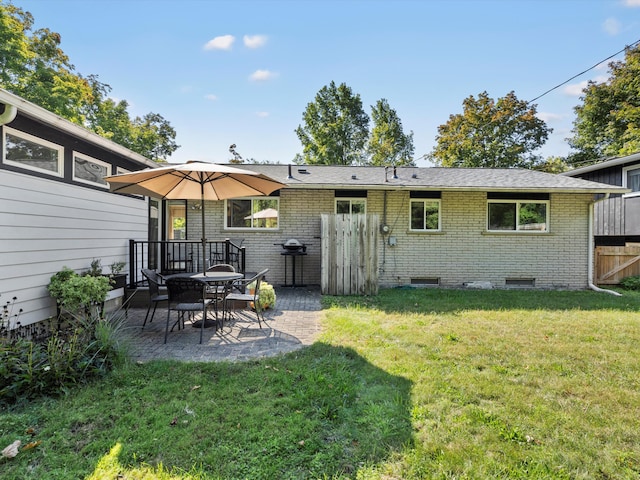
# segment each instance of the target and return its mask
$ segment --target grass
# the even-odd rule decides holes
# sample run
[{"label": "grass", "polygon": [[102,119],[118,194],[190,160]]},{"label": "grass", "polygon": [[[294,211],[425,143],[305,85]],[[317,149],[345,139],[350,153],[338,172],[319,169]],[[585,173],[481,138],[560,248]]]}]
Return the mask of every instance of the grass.
[{"label": "grass", "polygon": [[0,460],[1,479],[114,479],[411,479],[634,479],[640,477],[640,292],[630,292],[621,297],[589,292],[477,291],[392,289],[373,297],[324,297],[324,336],[312,347],[281,357],[244,363],[194,364],[163,362],[125,366],[103,380],[58,399],[41,399],[0,415],[0,449],[17,439],[42,442],[12,459]]}]

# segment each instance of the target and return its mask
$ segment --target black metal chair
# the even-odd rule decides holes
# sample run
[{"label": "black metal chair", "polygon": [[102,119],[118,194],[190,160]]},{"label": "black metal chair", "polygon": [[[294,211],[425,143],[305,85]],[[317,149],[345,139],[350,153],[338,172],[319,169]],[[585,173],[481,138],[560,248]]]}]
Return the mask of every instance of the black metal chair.
[{"label": "black metal chair", "polygon": [[[261,283],[269,270],[270,269],[264,269],[253,277],[247,279],[233,282],[233,288],[239,290],[237,291],[229,293],[225,298],[225,311],[230,313],[229,303],[234,302],[245,302],[245,304],[253,303],[256,315],[260,328],[262,328],[262,321],[264,321],[264,315],[263,315],[259,300],[259,295]],[[247,290],[252,283],[256,282],[252,292]]]},{"label": "black metal chair", "polygon": [[173,277],[166,279],[165,283],[168,291],[168,299],[167,318],[164,343],[167,342],[171,312],[173,311],[178,313],[178,327],[181,321],[184,327],[184,315],[187,313],[194,315],[197,311],[202,313],[200,339],[202,344],[205,325],[207,321],[207,308],[211,304],[211,300],[206,298],[207,283],[205,281],[188,277]]},{"label": "black metal chair", "polygon": [[[159,285],[161,281],[160,275],[155,271],[148,269],[142,269],[141,272],[146,279],[149,287],[149,302],[142,329],[146,325],[148,318],[150,323],[151,323],[155,314],[158,303],[162,302],[166,302],[170,299],[167,294],[160,294]],[[149,313],[151,312],[151,317],[149,319]],[[153,311],[150,310],[153,305]]]}]

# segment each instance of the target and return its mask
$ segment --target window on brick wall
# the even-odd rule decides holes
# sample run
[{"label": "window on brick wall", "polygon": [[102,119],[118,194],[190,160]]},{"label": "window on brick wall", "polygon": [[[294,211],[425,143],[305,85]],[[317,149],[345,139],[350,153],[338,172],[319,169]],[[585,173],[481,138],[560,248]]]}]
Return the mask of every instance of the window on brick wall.
[{"label": "window on brick wall", "polygon": [[335,196],[335,214],[366,214],[366,208],[367,190],[337,190],[334,192]]},{"label": "window on brick wall", "polygon": [[490,231],[497,231],[501,232],[510,231],[538,233],[541,232],[548,232],[549,220],[549,205],[548,194],[539,194],[521,195],[525,198],[511,198],[512,194],[490,194],[488,196],[487,221],[487,229]]},{"label": "window on brick wall", "polygon": [[411,231],[440,231],[441,227],[441,220],[440,207],[441,203],[440,196],[440,192],[430,192],[412,191],[410,194],[410,223],[409,227]]},{"label": "window on brick wall", "polygon": [[279,225],[279,198],[269,197],[247,197],[243,198],[233,199],[226,200],[226,223],[225,228],[258,229],[277,229]]}]

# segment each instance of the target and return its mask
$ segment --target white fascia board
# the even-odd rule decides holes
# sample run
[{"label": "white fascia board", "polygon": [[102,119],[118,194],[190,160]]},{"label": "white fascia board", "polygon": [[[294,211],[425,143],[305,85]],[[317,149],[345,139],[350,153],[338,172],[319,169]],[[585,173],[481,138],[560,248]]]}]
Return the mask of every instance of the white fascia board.
[{"label": "white fascia board", "polygon": [[63,131],[121,155],[148,167],[158,167],[159,164],[125,147],[105,138],[43,108],[20,97],[0,88],[0,103],[7,103],[17,107],[19,112]]},{"label": "white fascia board", "polygon": [[634,154],[622,157],[618,157],[607,160],[594,164],[579,168],[565,172],[560,173],[560,175],[569,176],[574,177],[572,176],[580,175],[586,173],[620,165],[637,161],[640,161],[640,153],[636,153]]}]

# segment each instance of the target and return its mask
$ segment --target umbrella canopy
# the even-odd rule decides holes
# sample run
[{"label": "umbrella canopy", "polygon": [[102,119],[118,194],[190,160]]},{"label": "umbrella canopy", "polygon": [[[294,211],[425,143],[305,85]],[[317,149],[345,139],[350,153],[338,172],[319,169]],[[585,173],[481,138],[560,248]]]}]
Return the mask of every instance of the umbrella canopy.
[{"label": "umbrella canopy", "polygon": [[[202,200],[202,228],[203,234],[202,239],[203,257],[206,248],[204,200],[220,200],[240,197],[268,195],[286,185],[267,176],[248,170],[211,163],[193,161],[185,164],[178,164],[105,177],[110,186],[110,191],[115,192],[141,195],[165,199]],[[203,272],[207,269],[203,259]]]}]

